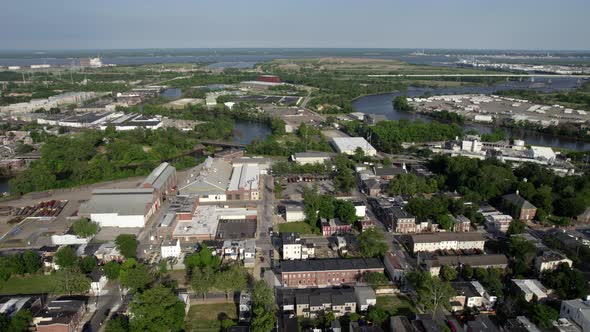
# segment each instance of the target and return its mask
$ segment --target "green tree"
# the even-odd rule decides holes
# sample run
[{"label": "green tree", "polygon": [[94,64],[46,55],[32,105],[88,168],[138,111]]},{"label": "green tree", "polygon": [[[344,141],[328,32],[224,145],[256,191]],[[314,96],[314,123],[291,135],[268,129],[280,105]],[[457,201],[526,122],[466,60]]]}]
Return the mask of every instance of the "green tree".
[{"label": "green tree", "polygon": [[197,267],[199,268],[210,267],[214,269],[218,268],[222,260],[217,256],[213,256],[213,251],[203,244],[198,252],[190,254],[185,256],[184,263],[185,267],[187,270],[188,275],[191,275],[192,270]]},{"label": "green tree", "polygon": [[543,273],[541,279],[544,285],[555,291],[560,298],[580,298],[586,296],[589,291],[585,276],[579,271],[572,268],[566,263],[562,263],[554,271],[547,271]]},{"label": "green tree", "polygon": [[406,97],[404,96],[398,96],[393,99],[393,105],[396,110],[403,111],[413,111],[413,107],[409,104]]},{"label": "green tree", "polygon": [[216,282],[216,278],[215,273],[211,267],[207,266],[202,268],[195,268],[192,270],[191,281],[191,285],[193,290],[197,295],[200,294],[206,299],[207,294],[214,286]]},{"label": "green tree", "polygon": [[24,332],[29,331],[32,321],[32,315],[29,310],[23,309],[17,312],[11,317],[9,318],[6,313],[0,315],[0,331],[11,332]]},{"label": "green tree", "polygon": [[112,318],[108,321],[106,326],[105,328],[105,332],[128,332],[130,329],[129,322],[128,318],[120,315],[117,315]]},{"label": "green tree", "polygon": [[374,325],[378,326],[382,326],[384,323],[389,317],[389,315],[382,307],[378,306],[373,306],[369,308],[367,315],[368,319],[373,322]]},{"label": "green tree", "polygon": [[559,312],[551,307],[538,303],[534,303],[531,308],[528,315],[534,323],[538,325],[539,327],[547,329],[553,327],[552,323],[559,318]]},{"label": "green tree", "polygon": [[232,291],[241,291],[247,287],[247,275],[243,269],[236,265],[232,265],[231,267],[216,274],[215,287],[216,288],[226,293],[226,298],[229,299],[229,296]]},{"label": "green tree", "polygon": [[39,254],[34,251],[30,250],[26,250],[22,255],[22,260],[24,265],[24,269],[26,273],[34,273],[38,271],[41,267],[41,260]]},{"label": "green tree", "polygon": [[369,285],[374,289],[376,289],[382,286],[387,285],[389,284],[389,280],[385,275],[384,273],[375,272],[373,273],[367,273],[364,277],[364,278]]},{"label": "green tree", "polygon": [[129,234],[121,234],[116,237],[115,242],[117,248],[120,253],[126,258],[130,258],[135,257],[137,252],[138,242],[135,235]]},{"label": "green tree", "polygon": [[446,230],[447,231],[452,231],[454,225],[454,221],[452,217],[448,214],[442,214],[437,216],[437,221],[439,225],[441,228]]},{"label": "green tree", "polygon": [[97,261],[95,257],[93,256],[85,256],[80,260],[79,265],[81,271],[86,274],[92,272],[92,271],[97,265]]},{"label": "green tree", "polygon": [[443,281],[437,277],[433,277],[427,272],[414,272],[408,275],[408,280],[417,293],[419,303],[427,310],[432,312],[433,318],[441,307],[448,307],[450,299],[455,292],[448,282]]},{"label": "green tree", "polygon": [[521,234],[524,232],[526,225],[523,221],[518,219],[514,219],[510,224],[506,235]]},{"label": "green tree", "polygon": [[70,268],[76,266],[78,262],[78,258],[73,248],[69,246],[64,246],[57,251],[55,255],[55,262],[60,268]]},{"label": "green tree", "polygon": [[98,231],[98,224],[87,219],[80,219],[73,223],[72,227],[74,231],[75,234],[79,236],[84,238],[89,237],[95,235]]},{"label": "green tree", "polygon": [[348,201],[338,200],[334,200],[335,210],[335,214],[342,222],[350,224],[354,224],[358,219],[356,215],[356,209],[353,203]]},{"label": "green tree", "polygon": [[131,331],[144,331],[148,332],[171,331],[181,331],[184,324],[185,308],[185,304],[179,300],[172,290],[161,285],[158,285],[138,294],[130,305],[130,310],[132,317],[130,323]]},{"label": "green tree", "polygon": [[253,315],[250,328],[252,332],[267,332],[272,330],[275,324],[276,318],[275,313],[276,309],[274,303],[274,298],[273,291],[268,286],[265,281],[261,280],[254,284],[252,292],[252,299]]},{"label": "green tree", "polygon": [[384,235],[382,231],[376,228],[372,228],[363,232],[358,236],[358,240],[360,248],[361,254],[364,257],[382,257],[388,249],[388,245],[385,240]]},{"label": "green tree", "polygon": [[56,286],[54,293],[59,294],[80,294],[88,292],[90,288],[91,280],[88,278],[75,267],[67,267],[60,270],[56,272],[57,281]]},{"label": "green tree", "polygon": [[453,267],[448,265],[443,265],[441,268],[440,274],[442,279],[446,281],[453,281],[457,278],[458,274],[457,270]]},{"label": "green tree", "polygon": [[105,274],[106,277],[110,280],[115,280],[119,278],[120,268],[121,270],[121,264],[115,261],[110,261],[103,266],[103,270]]},{"label": "green tree", "polygon": [[461,270],[461,277],[466,280],[470,280],[473,278],[473,274],[474,272],[472,267],[470,266],[472,265],[464,265]]},{"label": "green tree", "polygon": [[365,156],[365,152],[361,147],[357,147],[354,152],[353,159],[357,162],[361,162],[364,160]]},{"label": "green tree", "polygon": [[123,286],[137,292],[145,289],[152,283],[153,279],[151,274],[147,265],[138,262],[134,259],[130,258],[122,264],[119,276],[120,281]]}]

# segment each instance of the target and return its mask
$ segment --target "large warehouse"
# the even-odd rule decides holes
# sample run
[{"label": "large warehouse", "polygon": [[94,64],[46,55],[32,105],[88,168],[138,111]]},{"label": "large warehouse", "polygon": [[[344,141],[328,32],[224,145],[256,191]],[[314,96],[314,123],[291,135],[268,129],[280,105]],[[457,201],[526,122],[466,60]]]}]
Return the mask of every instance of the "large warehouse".
[{"label": "large warehouse", "polygon": [[338,153],[343,153],[349,155],[354,155],[357,148],[361,148],[364,152],[365,156],[375,156],[377,152],[375,148],[367,141],[362,137],[334,137],[332,140],[332,144]]},{"label": "large warehouse", "polygon": [[93,191],[91,199],[81,206],[79,212],[79,216],[88,218],[97,223],[102,227],[144,227],[146,223],[160,206],[160,201],[156,192],[153,188],[136,188],[132,189],[97,189]]},{"label": "large warehouse", "polygon": [[177,182],[176,170],[173,166],[166,162],[162,163],[149,174],[141,185],[142,188],[151,188],[155,189],[158,194],[162,197],[173,193],[176,188]]}]

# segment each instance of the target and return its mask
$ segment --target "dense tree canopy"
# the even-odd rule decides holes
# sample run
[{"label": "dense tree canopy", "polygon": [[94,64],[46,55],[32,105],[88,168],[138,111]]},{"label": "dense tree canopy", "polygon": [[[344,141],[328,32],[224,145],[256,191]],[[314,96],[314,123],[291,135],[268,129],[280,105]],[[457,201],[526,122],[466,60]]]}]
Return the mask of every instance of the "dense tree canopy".
[{"label": "dense tree canopy", "polygon": [[376,228],[372,228],[363,232],[358,236],[358,240],[360,248],[361,254],[364,257],[382,257],[389,248],[388,244],[385,240],[384,235],[382,231]]},{"label": "dense tree canopy", "polygon": [[117,248],[120,253],[126,258],[131,258],[136,256],[137,250],[138,242],[135,235],[129,234],[121,234],[116,237],[115,242]]},{"label": "dense tree canopy", "polygon": [[135,296],[134,300],[130,305],[130,311],[132,315],[130,322],[131,331],[144,331],[148,332],[173,331],[181,331],[184,325],[185,306],[174,293],[172,289],[158,285]]}]

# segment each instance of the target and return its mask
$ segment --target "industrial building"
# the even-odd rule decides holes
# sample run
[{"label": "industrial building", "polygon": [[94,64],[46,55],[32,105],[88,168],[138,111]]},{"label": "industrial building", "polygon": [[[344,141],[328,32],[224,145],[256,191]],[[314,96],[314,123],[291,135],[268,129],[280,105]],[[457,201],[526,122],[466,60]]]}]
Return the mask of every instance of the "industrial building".
[{"label": "industrial building", "polygon": [[304,152],[300,153],[296,153],[291,156],[291,160],[300,165],[315,164],[315,163],[322,164],[330,160],[331,156],[329,153],[323,152]]},{"label": "industrial building", "polygon": [[164,162],[152,171],[140,186],[140,187],[145,188],[153,188],[157,192],[160,197],[165,196],[171,194],[175,191],[177,183],[176,168],[166,162]]},{"label": "industrial building", "polygon": [[365,156],[375,156],[377,152],[375,148],[367,141],[362,137],[333,137],[332,140],[332,144],[335,149],[338,153],[343,153],[349,155],[354,155],[356,150],[359,148],[363,151]]},{"label": "industrial building", "polygon": [[144,227],[149,218],[157,211],[160,205],[160,201],[156,192],[153,188],[137,188],[133,189],[97,189],[92,192],[92,197],[86,203],[82,204],[78,213],[79,216],[88,218],[97,223],[102,227]]},{"label": "industrial building", "polygon": [[[171,237],[179,240],[184,243],[196,243],[205,240],[211,240],[217,238],[218,234],[218,228],[222,222],[233,222],[237,226],[239,233],[248,232],[250,236],[254,235],[251,231],[247,231],[240,222],[247,222],[250,226],[253,222],[255,232],[256,221],[257,217],[257,211],[243,208],[220,208],[210,205],[199,205],[194,214],[190,220],[178,220]],[[227,232],[232,232],[230,224],[223,232],[223,238],[233,238],[230,236],[226,236]]]},{"label": "industrial building", "polygon": [[198,197],[199,202],[247,201],[260,199],[259,187],[260,175],[265,173],[268,166],[267,160],[256,158],[242,158],[234,159],[231,164],[226,160],[219,158],[209,158],[204,163],[199,165],[193,169],[185,183],[180,184],[179,189],[180,194],[189,196]]}]

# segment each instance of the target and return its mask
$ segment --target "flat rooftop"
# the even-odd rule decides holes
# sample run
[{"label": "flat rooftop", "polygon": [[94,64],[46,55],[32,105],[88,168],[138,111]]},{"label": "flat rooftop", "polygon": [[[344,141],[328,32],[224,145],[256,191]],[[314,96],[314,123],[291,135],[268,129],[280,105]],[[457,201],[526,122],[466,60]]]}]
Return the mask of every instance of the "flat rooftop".
[{"label": "flat rooftop", "polygon": [[191,221],[179,221],[176,226],[173,232],[174,237],[208,236],[212,237],[216,236],[220,220],[243,220],[257,216],[257,210],[248,210],[244,208],[217,208],[216,206],[208,205],[200,205],[196,210]]}]

